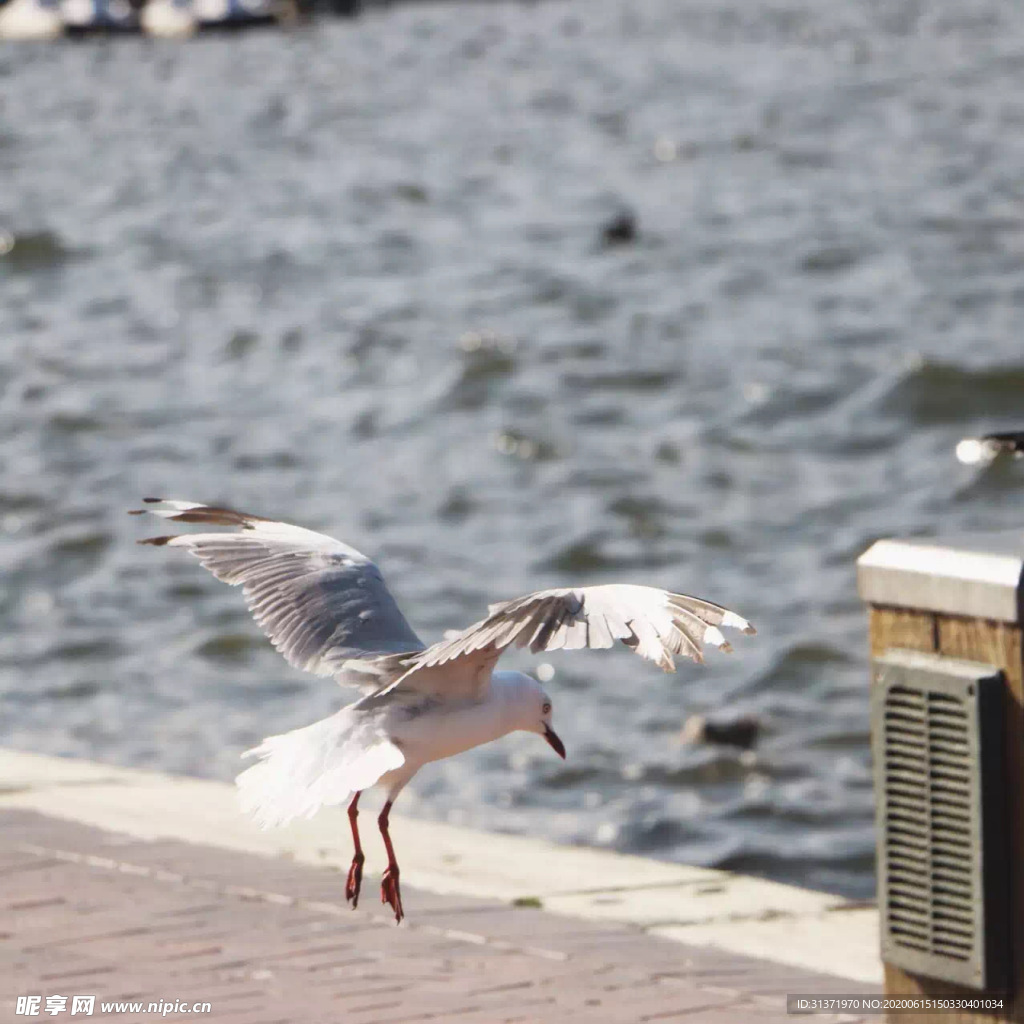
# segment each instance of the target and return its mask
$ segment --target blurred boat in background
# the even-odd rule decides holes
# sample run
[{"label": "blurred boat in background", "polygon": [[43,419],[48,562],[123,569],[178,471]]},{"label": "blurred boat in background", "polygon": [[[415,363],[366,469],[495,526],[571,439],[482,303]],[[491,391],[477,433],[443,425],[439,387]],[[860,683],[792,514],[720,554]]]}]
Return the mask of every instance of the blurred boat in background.
[{"label": "blurred boat in background", "polygon": [[326,13],[342,16],[354,16],[361,8],[360,0],[213,0],[62,0],[0,0],[0,40],[35,40],[54,39],[66,34],[76,35],[97,32],[143,32],[154,37],[171,38],[188,38],[200,29],[229,29],[290,23],[315,13]]},{"label": "blurred boat in background", "polygon": [[134,32],[139,30],[139,9],[127,0],[59,0],[58,8],[62,19],[65,32],[72,34],[96,32]]},{"label": "blurred boat in background", "polygon": [[151,0],[143,8],[140,14],[140,26],[147,35],[162,38],[186,38],[194,34],[198,27],[198,22],[192,8],[191,0]]},{"label": "blurred boat in background", "polygon": [[64,23],[56,0],[11,0],[0,8],[0,39],[32,41],[53,39],[64,33]]},{"label": "blurred boat in background", "polygon": [[286,13],[285,5],[278,0],[192,0],[191,7],[199,26],[207,28],[228,28],[246,25],[275,23]]}]

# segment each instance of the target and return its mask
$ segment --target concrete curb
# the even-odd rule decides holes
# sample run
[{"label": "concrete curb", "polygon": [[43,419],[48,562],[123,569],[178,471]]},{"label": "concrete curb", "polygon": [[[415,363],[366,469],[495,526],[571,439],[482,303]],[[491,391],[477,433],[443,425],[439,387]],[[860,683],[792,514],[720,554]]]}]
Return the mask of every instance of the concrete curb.
[{"label": "concrete curb", "polygon": [[[694,945],[704,945],[868,983],[882,981],[877,910],[836,896],[730,873],[578,847],[566,847],[533,838],[492,834],[392,815],[390,827],[401,856],[403,881],[430,892],[504,900],[538,900],[545,910],[576,917],[635,924],[649,933]],[[24,808],[144,839],[172,838],[335,869],[346,867],[351,857],[348,824],[342,809],[325,809],[314,819],[264,833],[240,814],[232,785],[0,748],[0,807]]]}]

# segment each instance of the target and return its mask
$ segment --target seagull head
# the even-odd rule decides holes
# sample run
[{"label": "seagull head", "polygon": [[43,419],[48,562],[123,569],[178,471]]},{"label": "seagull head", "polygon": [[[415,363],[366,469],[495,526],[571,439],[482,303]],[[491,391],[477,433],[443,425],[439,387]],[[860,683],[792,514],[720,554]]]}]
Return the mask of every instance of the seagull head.
[{"label": "seagull head", "polygon": [[526,676],[532,684],[532,709],[534,709],[534,731],[540,733],[548,742],[554,752],[564,761],[565,757],[565,744],[558,738],[558,734],[551,726],[551,715],[554,710],[552,706],[551,699],[536,679]]},{"label": "seagull head", "polygon": [[564,745],[551,725],[553,707],[552,700],[537,680],[521,672],[500,672],[494,674],[492,682],[499,682],[506,687],[515,711],[515,729],[539,733],[557,754],[565,760],[566,754]]},{"label": "seagull head", "polygon": [[541,690],[542,702],[540,708],[540,725],[539,732],[553,749],[562,759],[566,759],[566,751],[563,743],[550,724],[553,708],[551,699]]}]

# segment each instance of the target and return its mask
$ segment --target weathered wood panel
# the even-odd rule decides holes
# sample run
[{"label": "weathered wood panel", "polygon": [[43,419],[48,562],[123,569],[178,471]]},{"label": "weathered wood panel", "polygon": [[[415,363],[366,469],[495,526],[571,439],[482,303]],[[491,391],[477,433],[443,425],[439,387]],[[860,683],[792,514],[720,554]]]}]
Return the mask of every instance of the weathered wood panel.
[{"label": "weathered wood panel", "polygon": [[937,649],[936,616],[931,613],[898,608],[869,606],[869,635],[871,656],[876,657],[893,647],[934,653]]}]

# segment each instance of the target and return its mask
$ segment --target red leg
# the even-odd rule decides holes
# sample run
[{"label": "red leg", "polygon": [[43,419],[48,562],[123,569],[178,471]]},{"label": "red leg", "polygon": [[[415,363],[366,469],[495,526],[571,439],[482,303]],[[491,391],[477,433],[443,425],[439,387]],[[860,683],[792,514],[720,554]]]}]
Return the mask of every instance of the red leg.
[{"label": "red leg", "polygon": [[385,804],[378,819],[378,823],[384,842],[388,858],[388,865],[382,877],[381,888],[381,902],[389,904],[395,913],[397,923],[400,923],[404,916],[401,899],[399,880],[399,868],[395,855],[388,829],[389,821],[389,813],[393,803],[389,800]]},{"label": "red leg", "polygon": [[346,882],[345,893],[346,898],[352,905],[353,910],[357,906],[361,885],[364,856],[361,846],[357,822],[360,792],[356,792],[349,806],[348,811],[355,851]]}]

